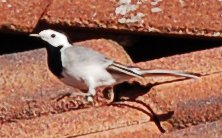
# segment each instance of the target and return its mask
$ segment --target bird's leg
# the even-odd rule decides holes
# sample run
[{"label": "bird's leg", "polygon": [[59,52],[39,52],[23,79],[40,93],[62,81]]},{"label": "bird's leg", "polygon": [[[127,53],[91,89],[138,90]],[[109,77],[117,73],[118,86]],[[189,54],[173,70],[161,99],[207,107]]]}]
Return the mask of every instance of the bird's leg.
[{"label": "bird's leg", "polygon": [[95,88],[93,87],[89,87],[89,89],[87,95],[87,101],[89,102],[93,102],[93,97],[95,96],[96,92]]},{"label": "bird's leg", "polygon": [[96,94],[95,86],[95,82],[92,78],[88,78],[87,83],[89,87],[88,89],[87,98],[88,103],[89,102],[93,102],[93,98]]}]

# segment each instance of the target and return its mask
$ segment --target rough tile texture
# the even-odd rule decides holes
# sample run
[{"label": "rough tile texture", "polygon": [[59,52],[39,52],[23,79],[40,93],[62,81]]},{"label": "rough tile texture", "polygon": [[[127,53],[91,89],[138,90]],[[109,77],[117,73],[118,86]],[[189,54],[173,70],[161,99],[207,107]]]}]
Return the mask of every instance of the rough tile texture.
[{"label": "rough tile texture", "polygon": [[150,123],[145,123],[138,125],[134,125],[120,128],[116,129],[112,129],[105,131],[97,133],[94,133],[86,135],[79,136],[79,138],[86,138],[84,137],[93,138],[117,138],[115,137],[122,138],[128,138],[135,137],[133,138],[142,137],[153,137],[157,135],[159,136],[157,129],[154,123],[152,122],[148,122]]},{"label": "rough tile texture", "polygon": [[[71,27],[82,27],[99,28],[110,29],[125,30],[139,32],[156,32],[164,34],[178,34],[207,36],[222,37],[221,27],[222,13],[221,11],[222,5],[221,1],[217,0],[208,0],[204,1],[200,0],[192,0],[188,1],[180,0],[163,1],[137,0],[132,0],[127,1],[119,0],[108,0],[104,1],[88,0],[77,0],[73,1],[65,0],[62,1],[58,0],[54,0],[44,15],[42,19],[46,22],[50,24],[65,24]],[[62,11],[57,9],[61,9],[62,7]],[[86,3],[88,4],[81,4]]]},{"label": "rough tile texture", "polygon": [[182,138],[180,137],[187,138],[194,138],[198,137],[207,138],[221,138],[222,134],[222,121],[220,120],[217,121],[208,123],[206,123],[196,126],[192,126],[188,128],[181,130],[176,131],[169,133],[164,134],[157,137],[164,138]]},{"label": "rough tile texture", "polygon": [[30,32],[34,29],[46,8],[50,2],[52,0],[24,0],[20,1],[16,0],[1,0],[0,3],[0,30],[3,31],[13,31],[26,32]]},{"label": "rough tile texture", "polygon": [[76,136],[105,131],[105,130],[109,130],[126,127],[133,127],[139,125],[148,125],[144,129],[150,131],[145,134],[151,133],[152,134],[160,134],[158,129],[152,122],[148,123],[150,117],[146,114],[140,111],[134,109],[122,107],[108,106],[103,106],[105,107],[91,108],[74,111],[67,112],[59,114],[53,115],[43,116],[35,119],[29,120],[19,120],[15,122],[7,123],[2,124],[0,128],[0,136],[3,137],[61,137]]}]

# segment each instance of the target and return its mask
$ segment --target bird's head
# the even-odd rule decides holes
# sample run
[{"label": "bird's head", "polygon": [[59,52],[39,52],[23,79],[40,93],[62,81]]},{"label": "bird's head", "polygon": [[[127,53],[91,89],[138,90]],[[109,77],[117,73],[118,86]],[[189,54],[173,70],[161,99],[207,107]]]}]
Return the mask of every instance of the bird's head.
[{"label": "bird's head", "polygon": [[68,41],[68,40],[67,36],[62,33],[49,29],[45,30],[44,30],[37,34],[30,34],[30,36],[37,37],[38,37],[47,42],[51,45],[55,47],[63,46],[66,47],[71,45]]}]

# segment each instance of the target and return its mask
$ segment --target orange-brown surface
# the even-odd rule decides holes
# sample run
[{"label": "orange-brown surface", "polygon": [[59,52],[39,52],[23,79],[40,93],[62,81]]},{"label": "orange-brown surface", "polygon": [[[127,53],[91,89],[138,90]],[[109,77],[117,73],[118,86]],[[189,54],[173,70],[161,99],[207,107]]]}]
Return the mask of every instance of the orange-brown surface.
[{"label": "orange-brown surface", "polygon": [[[77,0],[73,1],[65,0],[54,0],[47,10],[42,19],[43,20],[50,24],[67,24],[68,26],[79,27],[102,28],[106,29],[125,30],[139,32],[155,32],[171,34],[180,34],[208,36],[214,36],[221,37],[221,28],[222,24],[221,22],[222,18],[221,14],[222,2],[218,0],[209,0],[205,1],[199,0],[191,0],[187,1],[183,0],[159,1],[154,4],[152,0],[136,0],[132,0],[131,5],[127,5],[123,3],[113,0],[100,1],[94,0]],[[130,6],[135,6],[135,11],[134,8],[130,8]],[[86,3],[88,4],[81,4]],[[57,10],[62,9],[64,10]]]},{"label": "orange-brown surface", "polygon": [[[108,90],[99,89],[93,104],[88,103],[85,98],[81,96],[73,97],[68,96],[69,93],[79,92],[79,90],[65,85],[58,80],[48,69],[47,64],[47,57],[45,48],[17,53],[5,54],[0,56],[0,137],[102,137],[176,137],[221,137],[222,95],[222,75],[221,71],[222,67],[222,47],[213,48],[199,51],[180,54],[142,62],[134,63],[125,50],[117,42],[106,39],[94,39],[105,34],[110,37],[113,30],[118,34],[118,39],[125,38],[126,45],[137,46],[129,43],[134,42],[134,36],[129,37],[122,35],[128,32],[138,35],[138,32],[145,34],[159,34],[171,36],[171,34],[188,36],[192,38],[195,36],[203,36],[208,39],[214,37],[221,38],[222,16],[222,2],[219,0],[194,1],[176,0],[169,1],[133,0],[129,4],[123,3],[124,0],[99,0],[44,0],[46,1],[26,0],[21,1],[11,0],[0,0],[0,28],[1,34],[15,32],[35,32],[40,29],[52,27],[67,30],[71,32],[78,28],[79,34],[87,34],[90,29],[95,30],[95,38],[76,43],[99,51],[121,63],[148,69],[175,69],[199,74],[200,79],[186,79],[181,77],[159,76],[150,76],[143,79],[132,79],[128,82],[114,87],[114,100],[107,97]],[[1,48],[8,47],[5,43]],[[30,44],[30,47],[38,44]],[[92,36],[92,33],[85,38]]]},{"label": "orange-brown surface", "polygon": [[0,3],[0,25],[1,31],[8,31],[10,30],[22,32],[29,32],[33,30],[36,26],[39,20],[39,19],[49,4],[51,0],[24,0],[20,1],[14,0],[1,0]]},{"label": "orange-brown surface", "polygon": [[42,23],[43,22],[49,25],[65,25],[76,28],[83,27],[98,29],[111,30],[138,32],[149,33],[174,34],[178,35],[183,34],[183,35],[221,37],[222,16],[221,15],[222,2],[219,0],[209,0],[205,1],[197,0],[186,1],[182,0],[164,1],[140,0],[132,0],[132,2],[127,5],[124,1],[112,0],[103,1],[91,0],[77,0],[73,1],[67,0],[44,0],[46,1],[26,0],[21,1],[11,0],[2,0],[0,3],[0,25],[1,31],[8,30],[23,32],[32,31],[36,27],[38,22]]}]

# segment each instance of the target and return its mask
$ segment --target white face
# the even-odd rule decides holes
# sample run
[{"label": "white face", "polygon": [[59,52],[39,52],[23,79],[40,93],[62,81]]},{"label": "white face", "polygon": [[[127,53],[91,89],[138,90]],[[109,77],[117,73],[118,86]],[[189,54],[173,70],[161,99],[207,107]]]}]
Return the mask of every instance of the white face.
[{"label": "white face", "polygon": [[46,30],[41,31],[39,34],[30,34],[30,36],[40,37],[42,39],[50,44],[55,47],[62,46],[68,46],[70,45],[66,36],[63,34],[50,29]]}]

